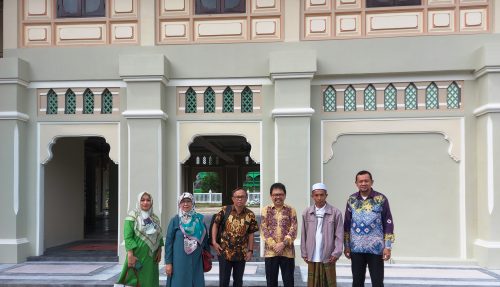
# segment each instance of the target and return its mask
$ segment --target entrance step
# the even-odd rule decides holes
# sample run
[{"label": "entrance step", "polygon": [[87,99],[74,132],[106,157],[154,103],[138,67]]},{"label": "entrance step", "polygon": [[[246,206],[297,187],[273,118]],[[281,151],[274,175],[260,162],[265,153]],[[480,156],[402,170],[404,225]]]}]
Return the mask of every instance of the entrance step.
[{"label": "entrance step", "polygon": [[50,248],[47,249],[42,256],[31,256],[27,258],[27,261],[51,261],[56,262],[60,261],[102,262],[118,262],[117,249],[117,245],[116,240],[82,240]]}]

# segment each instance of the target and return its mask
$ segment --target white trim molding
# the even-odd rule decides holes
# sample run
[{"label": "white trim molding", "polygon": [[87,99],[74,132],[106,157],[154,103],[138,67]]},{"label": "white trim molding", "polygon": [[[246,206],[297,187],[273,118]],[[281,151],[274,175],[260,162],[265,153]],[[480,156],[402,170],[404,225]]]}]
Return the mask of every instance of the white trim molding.
[{"label": "white trim molding", "polygon": [[479,69],[474,71],[474,75],[476,79],[481,77],[485,75],[485,74],[494,73],[500,73],[500,65],[486,65]]},{"label": "white trim molding", "polygon": [[473,113],[476,117],[479,117],[489,113],[500,113],[500,103],[490,103],[479,107],[474,110]]},{"label": "white trim molding", "polygon": [[270,76],[272,81],[274,82],[275,80],[284,79],[313,79],[315,73],[313,72],[292,72],[288,73],[271,73]]},{"label": "white trim molding", "polygon": [[253,86],[268,85],[272,85],[271,79],[267,78],[258,77],[256,78],[223,78],[219,79],[215,78],[209,79],[170,79],[167,86],[182,87],[187,87],[212,86]]},{"label": "white trim molding", "polygon": [[28,88],[32,89],[36,89],[65,88],[85,88],[89,87],[98,88],[125,88],[127,84],[123,81],[117,80],[115,81],[51,81],[35,82],[31,82],[28,86]]},{"label": "white trim molding", "polygon": [[17,245],[29,243],[29,240],[26,238],[17,238],[15,239],[0,239],[0,245]]},{"label": "white trim molding", "polygon": [[122,77],[123,81],[127,83],[128,82],[162,82],[166,87],[169,81],[165,76],[125,76],[127,77]]},{"label": "white trim molding", "polygon": [[0,120],[17,120],[26,122],[30,119],[28,115],[17,111],[3,111],[5,112],[0,112]]},{"label": "white trim molding", "polygon": [[277,109],[273,109],[271,113],[273,118],[284,117],[310,117],[314,114],[315,110],[311,108],[275,108]]},{"label": "white trim molding", "polygon": [[125,118],[130,119],[160,119],[165,120],[169,117],[166,113],[161,110],[127,110],[123,112],[122,113],[122,114]]},{"label": "white trim molding", "polygon": [[474,242],[475,245],[487,248],[496,249],[500,249],[500,241],[489,241],[480,239],[476,239]]},{"label": "white trim molding", "polygon": [[28,87],[30,83],[27,81],[17,78],[0,78],[0,85],[5,84],[16,84],[21,86]]}]

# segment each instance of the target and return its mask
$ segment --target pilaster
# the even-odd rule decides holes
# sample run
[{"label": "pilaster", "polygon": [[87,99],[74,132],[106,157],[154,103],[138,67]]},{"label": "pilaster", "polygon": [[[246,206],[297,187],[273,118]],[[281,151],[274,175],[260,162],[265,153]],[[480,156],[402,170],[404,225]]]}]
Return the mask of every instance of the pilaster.
[{"label": "pilaster", "polygon": [[[119,63],[119,72],[122,79],[127,83],[126,94],[126,107],[123,113],[126,123],[126,131],[121,131],[125,134],[121,140],[127,143],[124,155],[127,161],[124,171],[121,176],[127,180],[123,182],[127,186],[122,186],[119,201],[119,214],[120,226],[128,211],[136,206],[138,194],[145,190],[152,195],[154,212],[161,218],[163,204],[165,156],[166,144],[164,132],[164,127],[167,117],[165,99],[165,86],[168,80],[168,61],[162,54],[149,54],[147,55],[128,55],[120,56]],[[120,227],[119,235],[119,242],[123,242],[122,232]],[[124,248],[119,248],[121,256]]]},{"label": "pilaster", "polygon": [[23,178],[25,146],[27,136],[26,123],[30,119],[26,112],[26,102],[29,64],[22,60],[17,58],[0,58],[0,134],[2,139],[0,146],[0,189],[1,193],[0,208],[0,250],[0,263],[16,263],[24,260],[29,252],[29,241],[24,228],[26,224],[25,220],[26,214],[24,199],[25,191],[20,179]]},{"label": "pilaster", "polygon": [[287,187],[287,202],[303,203],[301,206],[294,206],[299,212],[309,205],[310,196],[309,192],[310,186],[310,119],[314,111],[311,107],[311,81],[316,71],[316,54],[312,51],[281,51],[270,54],[270,74],[274,83],[275,91],[274,108],[271,112],[275,122],[275,180],[284,183]]},{"label": "pilaster", "polygon": [[477,118],[476,124],[477,138],[477,190],[478,212],[477,217],[478,235],[474,243],[475,256],[481,265],[490,268],[500,268],[500,234],[500,194],[500,181],[497,176],[500,169],[500,51],[500,45],[488,45],[482,47],[479,51],[478,66],[475,73],[478,90],[478,106],[473,113]]}]

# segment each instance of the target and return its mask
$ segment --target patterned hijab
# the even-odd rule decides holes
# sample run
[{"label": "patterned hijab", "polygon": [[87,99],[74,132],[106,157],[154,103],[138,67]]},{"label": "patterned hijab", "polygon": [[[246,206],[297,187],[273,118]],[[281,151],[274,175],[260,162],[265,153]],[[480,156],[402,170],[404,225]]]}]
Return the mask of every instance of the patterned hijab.
[{"label": "patterned hijab", "polygon": [[[134,221],[134,233],[150,247],[149,254],[152,258],[155,251],[158,249],[161,242],[162,235],[162,231],[159,218],[154,214],[153,209],[153,199],[151,195],[147,192],[141,192],[138,196],[135,210],[130,211],[126,219],[129,220]],[[140,205],[141,199],[144,195],[150,196],[151,202],[151,206],[149,210],[142,210]]]},{"label": "patterned hijab", "polygon": [[[185,192],[186,193],[181,194],[178,200],[178,206],[179,226],[184,235],[184,249],[187,254],[191,254],[200,245],[201,245],[205,235],[206,235],[206,230],[204,226],[203,220],[201,215],[196,212],[195,207],[195,202],[193,194]],[[192,208],[188,211],[183,211],[181,205],[181,201],[185,199],[190,199],[192,202]]]}]

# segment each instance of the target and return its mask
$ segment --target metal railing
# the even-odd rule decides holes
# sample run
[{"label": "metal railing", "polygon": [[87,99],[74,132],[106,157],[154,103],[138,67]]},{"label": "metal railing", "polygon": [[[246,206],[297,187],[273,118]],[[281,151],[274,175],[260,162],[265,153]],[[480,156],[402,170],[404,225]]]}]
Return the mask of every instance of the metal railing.
[{"label": "metal railing", "polygon": [[[210,192],[208,193],[194,193],[195,202],[200,203],[222,203],[222,193],[214,193]],[[249,193],[248,204],[260,204],[260,193]]]}]

